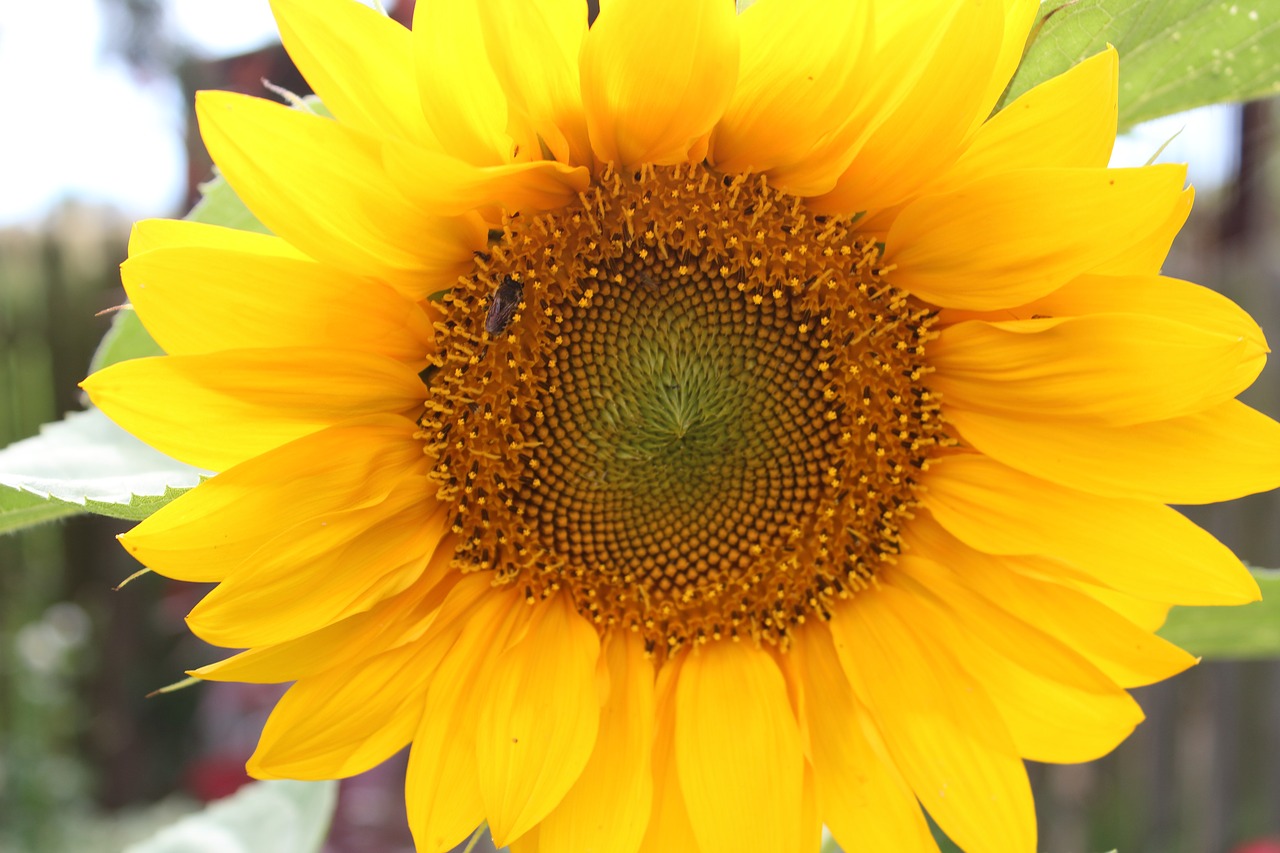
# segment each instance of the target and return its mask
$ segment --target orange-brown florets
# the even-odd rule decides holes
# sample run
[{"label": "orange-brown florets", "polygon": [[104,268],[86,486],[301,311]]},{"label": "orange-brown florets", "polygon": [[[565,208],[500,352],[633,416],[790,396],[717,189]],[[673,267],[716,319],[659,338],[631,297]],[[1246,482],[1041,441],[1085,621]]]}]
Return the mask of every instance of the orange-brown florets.
[{"label": "orange-brown florets", "polygon": [[513,218],[476,271],[447,296],[436,364],[429,371],[423,435],[445,498],[456,504],[457,560],[466,568],[493,568],[501,582],[520,585],[535,599],[562,589],[601,628],[616,625],[642,632],[660,654],[691,641],[747,636],[783,643],[791,627],[811,616],[827,617],[831,601],[865,586],[898,550],[898,527],[918,500],[916,477],[941,439],[937,402],[923,383],[932,311],[882,281],[877,244],[860,237],[848,220],[810,216],[800,200],[768,188],[762,178],[727,178],[698,165],[606,174],[572,207],[534,218]]}]

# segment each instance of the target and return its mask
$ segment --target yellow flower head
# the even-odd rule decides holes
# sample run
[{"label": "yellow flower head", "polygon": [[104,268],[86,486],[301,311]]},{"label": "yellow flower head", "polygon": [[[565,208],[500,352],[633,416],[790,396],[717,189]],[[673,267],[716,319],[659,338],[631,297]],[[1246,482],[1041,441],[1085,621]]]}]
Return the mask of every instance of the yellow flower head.
[{"label": "yellow flower head", "polygon": [[1117,55],[1109,49],[990,115],[1017,64],[1037,6],[1034,0],[877,2],[761,0],[738,16],[728,0],[611,0],[590,27],[581,0],[419,0],[411,30],[352,0],[274,0],[285,45],[334,118],[236,94],[204,92],[197,103],[203,139],[228,181],[273,237],[181,221],[138,225],[123,278],[139,315],[168,356],[121,363],[85,381],[92,399],[127,429],[181,460],[222,472],[122,537],[138,560],[173,579],[219,583],[188,618],[199,637],[243,652],[196,673],[210,679],[294,683],[269,720],[249,769],[259,777],[329,778],[361,773],[412,742],[406,801],[419,852],[441,853],[487,819],[497,841],[523,853],[813,853],[823,823],[852,851],[934,851],[921,806],[969,853],[1035,850],[1034,813],[1022,761],[1088,761],[1114,748],[1143,716],[1125,689],[1176,674],[1194,660],[1152,634],[1171,604],[1238,604],[1258,590],[1232,553],[1164,504],[1218,501],[1280,484],[1280,427],[1233,399],[1259,374],[1268,348],[1258,327],[1230,301],[1158,270],[1192,203],[1180,166],[1106,169],[1116,127]]}]

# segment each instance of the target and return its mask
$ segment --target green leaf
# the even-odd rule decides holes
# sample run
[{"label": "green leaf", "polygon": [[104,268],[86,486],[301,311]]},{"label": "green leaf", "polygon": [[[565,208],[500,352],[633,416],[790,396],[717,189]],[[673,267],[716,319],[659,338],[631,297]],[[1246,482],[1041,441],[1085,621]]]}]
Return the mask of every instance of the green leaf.
[{"label": "green leaf", "polygon": [[142,521],[176,498],[190,490],[190,487],[167,487],[161,495],[130,495],[128,502],[104,502],[89,498],[84,501],[84,509],[90,513],[128,520]]},{"label": "green leaf", "polygon": [[186,817],[163,829],[147,840],[127,847],[124,853],[190,853],[194,851],[217,851],[221,853],[317,853],[324,843],[337,799],[338,782],[305,782],[281,780],[251,783],[230,797],[211,804],[202,811]]},{"label": "green leaf", "polygon": [[163,355],[163,351],[143,326],[132,306],[122,306],[114,315],[112,323],[99,345],[93,357],[90,367],[90,374],[112,364],[131,359],[150,356]]},{"label": "green leaf", "polygon": [[1122,131],[1139,122],[1207,104],[1254,99],[1280,93],[1280,0],[1241,0],[1237,2],[1206,2],[1202,0],[1049,0],[1041,5],[1041,20],[1045,20],[1005,95],[1004,103],[1113,43],[1120,57],[1119,125]]},{"label": "green leaf", "polygon": [[1159,633],[1166,639],[1184,648],[1194,655],[1216,659],[1251,659],[1280,657],[1280,570],[1254,569],[1253,574],[1262,591],[1263,601],[1236,607],[1175,607]]},{"label": "green leaf", "polygon": [[185,218],[189,220],[261,233],[271,232],[251,213],[223,177],[215,170],[214,177],[199,186],[202,197]]},{"label": "green leaf", "polygon": [[0,533],[82,511],[135,520],[141,520],[210,474],[175,460],[142,443],[109,420],[99,409],[72,413],[62,421],[45,425],[37,436],[19,441],[0,451],[0,486],[6,487],[0,497]]},{"label": "green leaf", "polygon": [[51,521],[85,512],[84,507],[49,499],[29,492],[7,487],[0,487],[0,535],[34,526]]}]

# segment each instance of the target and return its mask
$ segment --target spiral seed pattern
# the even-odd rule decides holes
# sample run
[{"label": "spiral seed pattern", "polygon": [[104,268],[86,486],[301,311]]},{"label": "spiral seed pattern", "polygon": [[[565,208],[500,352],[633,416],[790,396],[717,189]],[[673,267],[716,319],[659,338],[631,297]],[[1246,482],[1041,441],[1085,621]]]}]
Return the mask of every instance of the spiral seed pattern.
[{"label": "spiral seed pattern", "polygon": [[[445,498],[454,502],[459,564],[468,569],[494,569],[499,583],[520,585],[532,601],[562,590],[602,629],[619,625],[643,633],[655,654],[665,655],[687,643],[752,636],[785,647],[789,630],[872,582],[878,568],[898,552],[898,528],[918,501],[918,474],[946,440],[937,402],[925,383],[933,312],[886,282],[878,248],[845,219],[812,217],[799,200],[769,188],[762,178],[724,177],[700,165],[604,174],[576,206],[537,217],[511,219],[473,273],[445,298],[420,434]],[[501,332],[491,334],[493,303],[519,292],[519,301]]]}]

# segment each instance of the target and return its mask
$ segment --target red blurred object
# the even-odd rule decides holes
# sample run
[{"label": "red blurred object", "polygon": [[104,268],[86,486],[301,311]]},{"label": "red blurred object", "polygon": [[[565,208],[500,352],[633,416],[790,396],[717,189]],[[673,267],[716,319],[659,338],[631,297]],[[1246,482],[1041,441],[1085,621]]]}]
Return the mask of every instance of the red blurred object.
[{"label": "red blurred object", "polygon": [[189,764],[185,773],[185,788],[189,794],[203,802],[208,802],[226,797],[234,793],[241,787],[252,780],[245,771],[243,760],[218,756],[211,756],[194,761]]},{"label": "red blurred object", "polygon": [[1230,853],[1280,853],[1280,838],[1274,837],[1262,838],[1248,841],[1234,848]]}]

